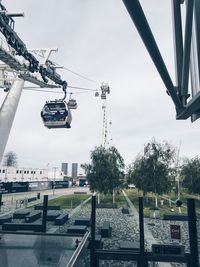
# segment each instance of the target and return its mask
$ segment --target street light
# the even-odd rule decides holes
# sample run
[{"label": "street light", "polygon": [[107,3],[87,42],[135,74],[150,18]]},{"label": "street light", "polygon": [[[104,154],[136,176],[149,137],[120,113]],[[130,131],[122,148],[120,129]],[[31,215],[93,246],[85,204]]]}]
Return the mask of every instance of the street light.
[{"label": "street light", "polygon": [[53,187],[53,196],[55,193],[55,182],[56,174],[56,169],[57,171],[58,167],[53,167],[54,173]]}]

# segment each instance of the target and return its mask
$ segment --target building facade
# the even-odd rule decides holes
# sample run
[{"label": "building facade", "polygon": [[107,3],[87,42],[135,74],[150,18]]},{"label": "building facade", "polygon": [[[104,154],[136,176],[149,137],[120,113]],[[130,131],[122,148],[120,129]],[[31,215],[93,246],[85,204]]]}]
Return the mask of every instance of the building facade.
[{"label": "building facade", "polygon": [[77,178],[78,174],[78,163],[72,163],[72,176],[71,174],[72,178]]},{"label": "building facade", "polygon": [[57,181],[63,180],[63,172],[57,171],[56,176],[56,178],[54,172],[47,170],[49,169],[29,168],[18,168],[14,167],[0,166],[0,182],[23,182],[42,181],[48,181],[59,180]]},{"label": "building facade", "polygon": [[61,169],[62,167],[62,171],[64,174],[64,176],[68,176],[68,163],[62,163]]}]

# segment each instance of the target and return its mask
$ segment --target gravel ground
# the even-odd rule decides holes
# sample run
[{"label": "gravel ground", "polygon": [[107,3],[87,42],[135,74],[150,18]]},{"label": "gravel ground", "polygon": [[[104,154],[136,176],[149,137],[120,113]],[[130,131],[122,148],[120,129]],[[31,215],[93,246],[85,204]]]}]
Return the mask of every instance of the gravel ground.
[{"label": "gravel ground", "polygon": [[[119,249],[119,245],[120,241],[139,241],[139,231],[136,222],[133,215],[122,214],[121,209],[96,209],[96,234],[99,234],[100,228],[104,221],[109,221],[112,228],[112,238],[102,238],[104,244],[103,247],[105,249]],[[165,221],[158,219],[145,219],[145,223],[147,224],[149,229],[158,243],[162,243],[166,244],[173,243],[178,243],[177,241],[170,240],[170,224],[176,224],[181,226],[181,241],[179,244],[185,245],[185,251],[189,253],[189,247],[188,226],[187,222],[181,222],[179,221],[175,222],[169,221]],[[100,267],[123,267],[136,266],[136,264],[132,262],[108,261],[101,261]],[[68,225],[73,224],[76,217],[89,217],[91,213],[90,208],[82,208],[69,220]],[[186,264],[176,263],[172,263],[172,267],[181,267],[186,266]],[[82,266],[88,266],[89,258],[89,252],[88,255],[85,259]],[[200,221],[198,227],[200,234]]]},{"label": "gravel ground", "polygon": [[[100,229],[104,221],[109,221],[112,228],[112,236],[109,238],[102,238],[103,244],[103,249],[119,249],[119,245],[120,241],[139,241],[139,234],[137,226],[133,216],[127,215],[122,213],[121,209],[96,209],[96,234],[100,234]],[[69,219],[68,223],[64,227],[60,227],[60,232],[65,232],[70,224],[74,224],[74,220],[78,217],[90,217],[91,213],[91,208],[81,208],[75,215]],[[128,267],[133,267],[138,266],[133,262],[112,261],[101,261],[100,264],[101,267],[119,267],[123,266]],[[85,256],[81,265],[84,267],[89,266],[89,260],[90,256],[88,251],[87,256]]]}]

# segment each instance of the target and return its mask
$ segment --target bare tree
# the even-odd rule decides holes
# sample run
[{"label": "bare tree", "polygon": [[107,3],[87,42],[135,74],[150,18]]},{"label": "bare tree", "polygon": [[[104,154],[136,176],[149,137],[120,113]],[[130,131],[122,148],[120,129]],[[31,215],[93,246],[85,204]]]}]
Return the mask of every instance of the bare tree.
[{"label": "bare tree", "polygon": [[11,166],[16,167],[18,164],[18,158],[16,153],[12,151],[7,152],[4,156],[4,165],[7,166]]}]

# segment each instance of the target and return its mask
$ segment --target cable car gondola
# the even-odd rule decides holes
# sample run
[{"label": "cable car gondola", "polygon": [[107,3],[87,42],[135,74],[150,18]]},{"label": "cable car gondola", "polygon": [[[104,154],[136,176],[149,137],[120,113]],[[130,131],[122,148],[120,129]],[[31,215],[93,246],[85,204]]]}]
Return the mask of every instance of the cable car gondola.
[{"label": "cable car gondola", "polygon": [[107,93],[103,92],[101,94],[101,99],[104,99],[102,100],[106,99],[106,94]]},{"label": "cable car gondola", "polygon": [[41,112],[41,116],[45,127],[50,128],[48,129],[57,128],[71,128],[71,124],[72,118],[71,112],[66,102],[62,100],[56,100],[54,101],[50,101],[45,104]]},{"label": "cable car gondola", "polygon": [[77,103],[75,99],[69,99],[68,103],[67,104],[69,109],[77,109]]}]

